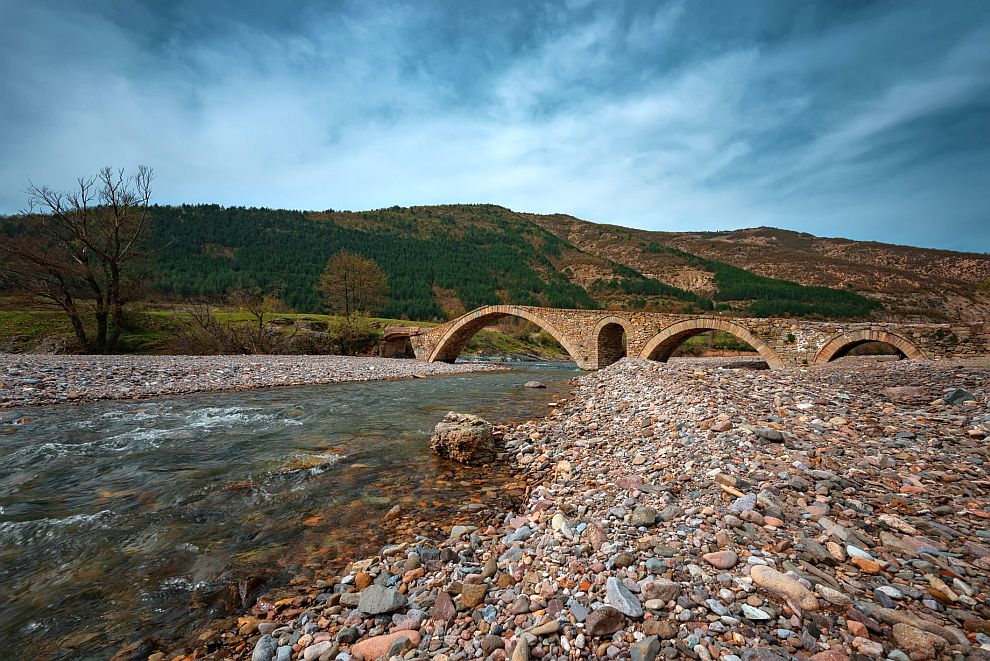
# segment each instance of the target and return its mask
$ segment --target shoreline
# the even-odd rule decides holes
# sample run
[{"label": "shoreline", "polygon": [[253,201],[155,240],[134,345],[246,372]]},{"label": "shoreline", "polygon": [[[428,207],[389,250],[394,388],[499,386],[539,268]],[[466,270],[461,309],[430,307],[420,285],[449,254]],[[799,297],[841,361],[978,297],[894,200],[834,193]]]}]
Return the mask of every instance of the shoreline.
[{"label": "shoreline", "polygon": [[[506,434],[506,452],[527,492],[519,511],[503,514],[501,525],[441,527],[451,534],[437,545],[426,539],[387,546],[375,556],[354,560],[333,578],[287,586],[296,596],[278,601],[263,597],[216,641],[229,659],[368,659],[392,652],[415,658],[561,659],[594,656],[617,658],[784,659],[797,657],[837,661],[855,656],[921,659],[951,652],[990,659],[990,531],[990,484],[986,480],[984,437],[990,433],[986,368],[909,362],[796,371],[787,373],[653,364],[627,359],[608,369],[575,377],[576,394],[545,417],[515,426]],[[945,403],[961,387],[973,400]],[[188,658],[176,653],[153,658]]]},{"label": "shoreline", "polygon": [[323,385],[338,383],[395,380],[508,369],[496,363],[428,363],[410,359],[317,355],[251,355],[183,356],[4,354],[0,354],[0,410],[111,400],[141,400],[162,396],[212,392],[235,392],[269,387]]}]

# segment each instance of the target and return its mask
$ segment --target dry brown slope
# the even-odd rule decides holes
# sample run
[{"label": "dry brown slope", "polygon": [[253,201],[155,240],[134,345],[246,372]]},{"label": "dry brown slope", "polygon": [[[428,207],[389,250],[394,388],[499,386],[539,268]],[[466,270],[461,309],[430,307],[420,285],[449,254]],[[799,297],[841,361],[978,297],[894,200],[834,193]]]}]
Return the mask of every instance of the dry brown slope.
[{"label": "dry brown slope", "polygon": [[990,255],[818,237],[808,234],[770,228],[759,228],[720,232],[658,232],[598,224],[563,215],[528,215],[533,221],[586,252],[622,263],[670,284],[711,296],[715,286],[710,274],[677,255],[649,249],[657,244],[742,268],[760,275],[811,285],[846,288],[882,302],[886,308],[882,316],[897,319],[990,321],[990,300],[986,289],[990,276]]}]

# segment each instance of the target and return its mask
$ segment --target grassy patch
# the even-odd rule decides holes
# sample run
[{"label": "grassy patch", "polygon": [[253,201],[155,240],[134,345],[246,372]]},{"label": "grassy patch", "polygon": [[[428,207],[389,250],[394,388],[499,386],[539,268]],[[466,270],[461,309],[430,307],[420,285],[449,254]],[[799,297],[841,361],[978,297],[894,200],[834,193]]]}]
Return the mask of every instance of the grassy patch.
[{"label": "grassy patch", "polygon": [[[0,345],[8,345],[21,351],[32,349],[47,338],[64,342],[67,347],[75,347],[77,343],[73,329],[67,317],[61,312],[45,310],[26,311],[0,311]],[[130,314],[127,327],[122,331],[118,353],[155,354],[161,351],[170,334],[170,319],[157,313],[136,312]],[[90,318],[84,318],[84,327],[90,336],[95,335],[95,322]]]},{"label": "grassy patch", "polygon": [[[63,342],[68,349],[77,346],[75,335],[68,319],[63,313],[51,310],[17,310],[13,311],[0,311],[0,345],[16,351],[30,351],[50,337],[55,343]],[[133,310],[128,313],[128,323],[123,332],[117,349],[117,353],[150,354],[162,354],[168,351],[169,342],[173,338],[176,324],[181,322],[184,312],[168,310]],[[266,320],[277,318],[290,318],[297,322],[333,323],[337,318],[331,315],[286,313],[267,316]],[[397,325],[433,328],[435,323],[382,318],[370,318],[381,336],[385,326]],[[250,324],[255,322],[249,313],[237,311],[220,310],[213,313],[220,321],[237,324]],[[95,334],[95,323],[89,315],[84,321],[88,334]]]},{"label": "grassy patch", "polygon": [[531,355],[548,359],[562,359],[568,356],[566,350],[550,336],[544,332],[533,333],[523,337],[483,329],[470,339],[464,349],[463,354],[488,356],[495,355]]}]

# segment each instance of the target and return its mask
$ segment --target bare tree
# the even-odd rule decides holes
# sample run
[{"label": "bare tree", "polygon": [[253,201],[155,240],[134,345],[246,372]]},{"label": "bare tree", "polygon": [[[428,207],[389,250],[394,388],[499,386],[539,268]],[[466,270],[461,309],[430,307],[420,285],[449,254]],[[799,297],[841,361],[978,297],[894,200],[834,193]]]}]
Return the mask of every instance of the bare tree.
[{"label": "bare tree", "polygon": [[[127,175],[123,169],[104,168],[94,177],[78,179],[76,189],[63,192],[32,184],[28,188],[29,208],[18,220],[20,233],[0,244],[0,273],[6,284],[61,308],[69,318],[80,344],[87,351],[110,352],[116,347],[125,324],[124,308],[135,281],[137,259],[143,256],[143,242],[150,224],[149,204],[154,171],[141,165],[135,174]],[[86,308],[92,309],[96,324],[95,334],[89,334],[83,320]]]},{"label": "bare tree", "polygon": [[228,297],[228,302],[239,310],[250,314],[252,325],[245,329],[245,339],[252,353],[278,353],[282,340],[278,333],[270,333],[265,327],[267,317],[279,311],[283,311],[287,308],[277,292],[265,292],[256,286],[246,288],[233,291]]},{"label": "bare tree", "polygon": [[349,318],[358,313],[369,313],[377,311],[386,301],[389,290],[385,274],[374,260],[343,249],[329,260],[320,278],[318,288],[323,292],[329,312]]}]

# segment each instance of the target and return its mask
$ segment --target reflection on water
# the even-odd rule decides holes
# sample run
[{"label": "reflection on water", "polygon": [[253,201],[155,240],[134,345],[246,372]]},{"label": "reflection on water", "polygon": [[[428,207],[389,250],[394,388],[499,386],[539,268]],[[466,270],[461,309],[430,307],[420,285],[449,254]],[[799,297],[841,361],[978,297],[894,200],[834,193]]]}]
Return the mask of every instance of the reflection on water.
[{"label": "reflection on water", "polygon": [[[450,514],[500,498],[511,476],[504,469],[470,469],[434,458],[427,447],[431,429],[448,410],[474,412],[499,423],[543,415],[547,401],[566,391],[573,365],[541,365],[504,373],[470,374],[418,380],[313,386],[186,396],[139,402],[109,402],[0,412],[0,592],[6,602],[0,627],[7,652],[29,657],[106,659],[125,642],[152,635],[180,637],[251,599],[263,585],[333,570],[335,558],[372,552],[392,534],[433,534]],[[549,383],[545,391],[520,386],[533,377]],[[9,424],[20,416],[33,419],[23,426]],[[397,518],[382,524],[390,509]]]}]

